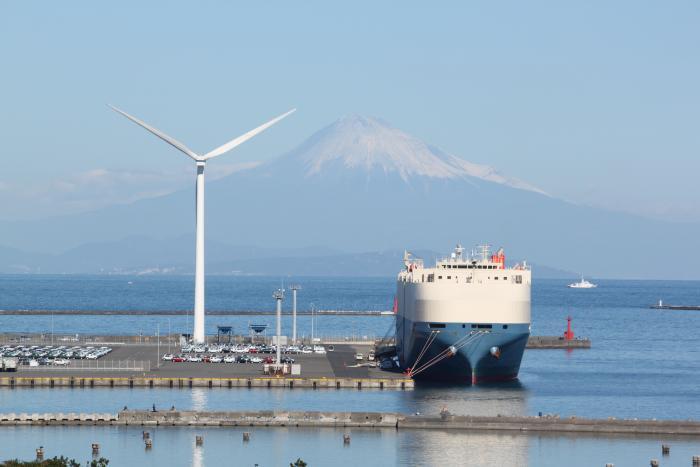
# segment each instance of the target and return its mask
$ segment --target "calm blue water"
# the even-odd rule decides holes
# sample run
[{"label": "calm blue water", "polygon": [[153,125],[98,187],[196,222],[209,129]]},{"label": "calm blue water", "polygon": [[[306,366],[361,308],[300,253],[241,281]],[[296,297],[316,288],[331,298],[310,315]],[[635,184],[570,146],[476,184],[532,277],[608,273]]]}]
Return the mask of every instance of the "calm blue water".
[{"label": "calm blue water", "polygon": [[[463,465],[491,467],[497,466],[580,467],[602,466],[611,462],[617,467],[635,467],[648,465],[651,458],[659,459],[664,467],[687,467],[700,450],[696,440],[679,438],[663,440],[671,445],[671,455],[661,458],[660,441],[652,438],[618,438],[529,436],[497,433],[464,433],[433,430],[427,431],[405,431],[358,429],[250,428],[148,428],[153,440],[153,449],[145,452],[140,427],[58,427],[54,428],[15,427],[0,429],[3,439],[2,458],[33,459],[38,446],[44,446],[46,456],[65,455],[84,461],[91,458],[91,443],[100,443],[101,455],[111,459],[110,465],[167,466],[285,466],[300,457],[312,466],[442,466]],[[351,444],[344,447],[342,439],[344,432],[351,435]],[[205,436],[203,446],[195,447],[195,435]],[[247,444],[242,441],[242,431],[251,432],[251,439]]]},{"label": "calm blue water", "polygon": [[[567,290],[566,281],[538,280],[533,287],[533,334],[562,334],[568,314],[573,317],[575,334],[592,338],[594,348],[580,351],[526,350],[518,383],[502,386],[452,387],[422,387],[406,392],[389,391],[173,389],[66,389],[0,390],[0,412],[91,411],[115,411],[124,406],[147,407],[154,402],[162,407],[214,409],[382,410],[408,412],[436,413],[444,406],[459,414],[535,414],[539,412],[595,417],[682,418],[700,419],[700,344],[698,340],[700,312],[650,310],[647,306],[662,299],[667,303],[700,304],[700,282],[628,281],[600,281],[597,290]],[[482,458],[473,465],[562,465],[555,460],[567,457],[567,465],[648,465],[648,459],[659,456],[660,440],[549,438],[490,435],[479,438],[452,433],[429,432],[406,434],[359,435],[351,450],[357,457],[368,451],[380,453],[383,465],[403,464],[415,457],[415,465],[443,464],[442,448],[448,444],[457,456],[476,450]],[[189,277],[0,276],[0,309],[189,309],[193,282]],[[317,309],[387,309],[392,306],[393,280],[361,278],[353,279],[300,278],[299,309],[308,309],[312,301]],[[256,277],[211,277],[208,283],[207,304],[210,309],[260,310],[274,308],[271,292],[280,285],[279,279]],[[122,334],[138,332],[154,334],[157,327],[176,332],[188,329],[188,317],[138,316],[73,316],[53,318],[54,332]],[[348,451],[337,445],[338,431],[299,432],[270,430],[258,436],[298,442],[301,457],[318,456],[315,465],[326,465],[329,458],[344,466]],[[288,446],[266,452],[238,447],[238,435],[214,430],[206,436],[222,440],[218,447],[206,441],[202,457],[209,463],[235,449],[248,464],[283,465],[297,455]],[[383,335],[392,324],[392,317],[324,317],[316,317],[317,335]],[[30,433],[23,445],[18,441],[11,449],[33,449],[41,438],[56,445],[65,435],[67,446],[80,445],[80,453],[89,449],[91,434],[83,429],[68,429],[54,436],[53,432],[12,429],[2,433]],[[51,331],[51,316],[0,316],[0,330],[21,332]],[[165,463],[172,452],[144,455],[138,442],[124,460],[145,465]],[[135,433],[97,428],[101,442],[130,447]],[[182,456],[192,461],[191,430],[167,430],[159,434],[174,442],[185,439]],[[238,332],[245,332],[249,318],[213,316],[207,320],[210,333],[216,324],[232,324]],[[682,444],[688,452],[662,461],[662,465],[690,465],[690,456],[700,454],[699,444]],[[310,334],[310,317],[299,317],[300,334]],[[328,440],[328,450],[308,448],[318,440]],[[272,325],[275,317],[262,315],[251,319]],[[223,441],[233,435],[233,448]]]}]

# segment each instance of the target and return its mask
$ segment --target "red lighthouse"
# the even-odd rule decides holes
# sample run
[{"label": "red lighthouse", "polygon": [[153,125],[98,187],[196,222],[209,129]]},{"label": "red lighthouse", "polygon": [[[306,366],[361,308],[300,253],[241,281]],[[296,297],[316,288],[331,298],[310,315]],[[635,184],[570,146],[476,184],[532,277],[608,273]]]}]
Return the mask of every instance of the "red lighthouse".
[{"label": "red lighthouse", "polygon": [[565,340],[573,340],[574,338],[574,332],[572,331],[571,324],[571,320],[572,320],[571,316],[567,316],[567,329],[564,335]]}]

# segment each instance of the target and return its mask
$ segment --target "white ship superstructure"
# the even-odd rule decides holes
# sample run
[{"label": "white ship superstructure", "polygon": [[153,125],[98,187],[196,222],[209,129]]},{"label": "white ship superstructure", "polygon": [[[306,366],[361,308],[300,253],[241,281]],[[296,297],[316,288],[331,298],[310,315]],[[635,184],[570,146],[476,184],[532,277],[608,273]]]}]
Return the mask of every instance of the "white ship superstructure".
[{"label": "white ship superstructure", "polygon": [[462,247],[458,245],[449,257],[437,261],[435,267],[424,268],[422,260],[412,258],[407,252],[404,259],[405,269],[399,273],[397,285],[397,350],[401,365],[417,378],[453,380],[489,381],[514,379],[517,375],[522,355],[529,333],[531,272],[525,263],[506,268],[503,248],[491,256],[488,245],[480,247],[477,254],[465,255]]}]

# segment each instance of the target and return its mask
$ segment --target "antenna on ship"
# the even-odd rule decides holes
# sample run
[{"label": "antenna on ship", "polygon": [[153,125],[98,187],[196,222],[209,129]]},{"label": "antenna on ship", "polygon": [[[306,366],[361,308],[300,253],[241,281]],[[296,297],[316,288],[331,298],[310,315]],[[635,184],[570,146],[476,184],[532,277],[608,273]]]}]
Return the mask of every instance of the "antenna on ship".
[{"label": "antenna on ship", "polygon": [[483,244],[478,246],[478,247],[481,251],[482,261],[486,262],[488,259],[489,254],[490,246],[489,244]]}]

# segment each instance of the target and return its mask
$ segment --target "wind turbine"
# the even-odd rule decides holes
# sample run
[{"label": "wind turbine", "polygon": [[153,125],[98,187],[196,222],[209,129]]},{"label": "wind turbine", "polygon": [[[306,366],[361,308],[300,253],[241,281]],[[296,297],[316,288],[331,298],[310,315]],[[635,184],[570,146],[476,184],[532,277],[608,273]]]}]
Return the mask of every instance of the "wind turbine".
[{"label": "wind turbine", "polygon": [[197,170],[196,181],[196,226],[195,271],[194,322],[193,339],[194,343],[205,343],[205,335],[204,288],[205,284],[204,271],[204,168],[208,160],[221,155],[231,150],[260,133],[294,112],[295,108],[203,155],[196,153],[178,141],[155,128],[117,108],[110,105],[111,108],[185,154],[195,161]]}]

